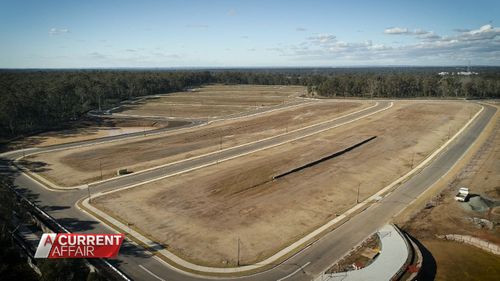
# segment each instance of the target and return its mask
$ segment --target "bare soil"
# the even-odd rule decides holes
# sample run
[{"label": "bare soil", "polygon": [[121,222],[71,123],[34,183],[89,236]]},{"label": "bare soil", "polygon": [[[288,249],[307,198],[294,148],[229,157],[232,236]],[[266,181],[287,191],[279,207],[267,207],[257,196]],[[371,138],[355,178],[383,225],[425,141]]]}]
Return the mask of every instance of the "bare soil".
[{"label": "bare soil", "polygon": [[[97,207],[125,221],[130,222],[137,228],[180,256],[199,264],[215,266],[235,266],[237,242],[241,238],[241,263],[246,264],[254,263],[271,255],[355,205],[358,186],[361,200],[370,196],[411,169],[412,161],[416,165],[442,144],[467,121],[478,106],[460,102],[397,102],[393,108],[365,119],[303,139],[201,169],[103,196],[94,201]],[[343,149],[370,136],[378,136],[374,140],[350,152],[277,180],[272,180],[273,176]]]},{"label": "bare soil", "polygon": [[105,118],[87,117],[85,119],[69,123],[65,125],[66,129],[57,130],[45,132],[14,141],[9,144],[9,149],[18,149],[32,147],[43,147],[60,144],[96,139],[104,137],[131,133],[141,131],[148,131],[161,128],[170,127],[177,127],[189,124],[185,121],[173,121],[145,119],[123,118]]},{"label": "bare soil", "polygon": [[418,238],[430,239],[436,235],[455,234],[469,235],[481,238],[495,243],[500,244],[500,229],[497,227],[491,230],[486,228],[482,228],[470,220],[470,218],[478,218],[490,220],[495,224],[500,224],[500,212],[498,212],[498,208],[483,212],[476,212],[463,207],[462,205],[468,203],[461,203],[454,200],[454,197],[460,187],[469,187],[471,194],[482,195],[496,200],[500,200],[500,124],[498,121],[493,132],[467,165],[448,185],[446,189],[435,197],[427,204],[427,208],[423,210],[404,225],[405,230]]},{"label": "bare soil", "polygon": [[[325,273],[329,274],[334,273],[350,271],[355,270],[366,267],[372,263],[377,257],[381,250],[381,243],[380,238],[377,233],[373,234],[364,241],[363,241],[361,245],[353,250],[330,268]],[[375,255],[372,259],[371,255]],[[364,254],[367,253],[368,255]]]},{"label": "bare soil", "polygon": [[295,100],[297,96],[305,93],[305,88],[301,86],[270,86],[248,85],[213,85],[195,89],[189,92],[184,92],[174,93],[161,97],[147,99],[137,103],[123,106],[118,112],[127,115],[141,115],[186,118],[207,118],[220,117],[248,111],[261,107],[280,104]]},{"label": "bare soil", "polygon": [[219,121],[203,127],[186,130],[138,139],[119,141],[111,143],[34,155],[27,158],[26,161],[35,163],[37,167],[43,166],[43,169],[38,169],[39,174],[62,186],[71,186],[91,182],[100,179],[100,165],[102,166],[104,178],[114,177],[117,168],[126,168],[132,171],[136,171],[195,156],[221,149],[280,134],[287,131],[324,121],[355,110],[373,105],[369,102],[321,102],[277,111],[242,119]]},{"label": "bare soil", "polygon": [[[422,243],[429,252],[428,257],[431,261],[429,268],[424,268],[424,277],[435,280],[498,280],[500,273],[500,258],[475,247],[455,242],[439,240],[435,235],[457,234],[474,236],[500,245],[500,231],[498,227],[500,220],[499,207],[483,212],[476,212],[463,207],[464,203],[459,203],[453,199],[459,187],[468,187],[472,194],[484,196],[496,200],[500,200],[500,122],[494,118],[493,129],[484,142],[470,159],[456,175],[451,176],[447,182],[443,183],[446,187],[442,192],[435,196],[427,203],[425,208],[418,212],[405,223],[403,228]],[[492,229],[473,223],[471,218],[476,218],[489,220],[497,226]]]}]

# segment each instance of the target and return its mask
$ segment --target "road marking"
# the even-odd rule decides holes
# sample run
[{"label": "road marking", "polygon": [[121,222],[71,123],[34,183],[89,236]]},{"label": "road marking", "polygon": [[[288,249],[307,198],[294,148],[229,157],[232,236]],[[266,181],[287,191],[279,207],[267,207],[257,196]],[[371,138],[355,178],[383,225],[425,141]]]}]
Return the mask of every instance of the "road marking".
[{"label": "road marking", "polygon": [[161,281],[166,281],[166,280],[160,277],[149,270],[142,265],[139,265],[140,269],[141,268],[152,276]]},{"label": "road marking", "polygon": [[[241,272],[258,268],[263,265],[271,263],[292,250],[289,249],[294,249],[315,237],[317,234],[322,232],[337,223],[341,221],[356,210],[370,202],[365,200],[339,216],[338,216],[289,246],[263,261],[257,264],[243,266],[238,268],[216,268],[197,265],[183,259],[164,249],[157,252],[171,260],[177,264],[197,271],[206,272],[219,272],[217,273]],[[454,135],[450,140],[442,146],[417,167],[401,178],[392,183],[390,186],[393,186],[416,170],[430,160],[463,132],[481,113],[485,109],[482,107],[469,122],[463,126],[461,130]],[[109,223],[113,225],[118,229],[123,230],[127,228],[120,222],[98,209],[90,205],[87,198],[82,201],[82,206],[90,210],[101,217],[106,218],[107,222],[104,222],[94,215],[90,213],[89,214],[99,221],[106,225]],[[94,198],[107,194],[134,187],[149,182],[147,181],[129,186],[109,191],[96,193]],[[133,234],[129,233],[137,239],[147,244],[148,244],[152,241],[138,233]],[[388,186],[381,190],[382,194],[388,191]],[[201,166],[205,166],[212,165],[209,163]],[[177,173],[187,172],[185,171],[181,171]],[[379,110],[381,111],[387,109],[387,108]],[[151,179],[150,181],[155,181],[155,179]],[[168,175],[163,177],[170,177]],[[374,113],[368,115],[376,114]]]},{"label": "road marking", "polygon": [[284,277],[277,280],[277,281],[281,281],[286,279],[292,276],[298,272],[302,270],[311,263],[310,261],[308,262],[302,266],[298,268],[298,269]]},{"label": "road marking", "polygon": [[[184,162],[190,161],[212,155],[219,154],[226,151],[236,149],[241,147],[253,145],[253,144],[266,141],[299,132],[316,126],[320,126],[361,112],[366,111],[379,105],[378,101],[375,105],[331,119],[315,124],[310,125],[280,134],[249,142],[210,152],[189,158],[176,161],[153,167],[142,170],[136,172],[99,181],[90,183],[88,185],[92,186],[106,182],[117,180],[121,178],[130,177],[143,173],[168,167]],[[199,168],[229,160],[263,150],[269,149],[278,146],[324,132],[359,120],[375,114],[379,112],[387,110],[393,106],[393,102],[391,102],[389,106],[368,114],[363,115],[354,119],[335,125],[304,135],[280,142],[272,145],[266,146],[244,153],[220,159],[198,167]],[[152,179],[155,181],[171,176],[172,175]],[[151,181],[146,181],[143,183],[148,183]],[[190,169],[185,172],[193,170],[194,169]]]},{"label": "road marking", "polygon": [[[94,199],[105,194],[115,193],[116,192],[133,188],[137,186],[143,185],[161,180],[167,178],[175,176],[224,162],[258,152],[264,150],[270,149],[288,143],[315,135],[356,121],[386,110],[394,106],[392,101],[389,106],[351,120],[316,131],[277,143],[270,145],[258,148],[239,154],[218,159],[214,161],[199,165],[179,171],[150,179],[126,186],[119,187],[111,190],[99,192],[94,194]],[[274,138],[276,137],[269,137],[262,140],[255,141],[248,143],[235,146],[225,149],[208,153],[190,158],[147,169],[126,175],[120,177],[124,177],[139,174],[148,171],[160,169],[180,163],[214,154],[219,154],[224,151],[233,149]],[[301,128],[288,133],[280,134],[275,138],[301,130]],[[329,121],[321,122],[319,125],[342,118],[340,117]],[[101,181],[103,182],[119,178],[117,177],[106,180]],[[309,126],[304,128],[305,129],[314,126]],[[88,184],[93,186],[93,183]],[[351,115],[352,114],[344,115],[346,116]],[[378,103],[374,106],[374,107],[378,105]]]},{"label": "road marking", "polygon": [[[196,159],[230,150],[249,145],[290,134],[313,127],[318,126],[344,118],[377,107],[380,102],[376,102],[374,105],[328,120],[319,123],[313,124],[273,136],[266,137],[266,138],[245,143],[215,151],[192,157],[141,170],[131,173],[82,185],[69,187],[63,187],[59,186],[38,175],[34,174],[31,178],[35,180],[42,178],[44,183],[50,186],[49,190],[55,190],[59,189],[63,190],[80,189],[84,189],[88,186],[92,186],[103,183],[137,175],[143,173],[159,169],[195,159]],[[279,145],[296,140],[340,126],[349,123],[356,121],[392,107],[394,102],[390,102],[390,106],[374,112],[362,116],[347,122],[325,129],[304,136],[280,143]],[[16,158],[14,162],[15,162],[27,156],[62,150],[89,146],[93,144],[85,144],[70,147],[53,149],[29,154]],[[197,126],[187,127],[184,129],[191,129],[211,124],[212,122],[219,121],[224,121],[250,117],[253,115],[248,115],[227,119],[213,120],[209,122],[201,124]],[[315,102],[310,102],[279,108],[274,110],[281,110],[286,108],[307,105]],[[100,142],[94,144],[101,144],[123,140],[122,138],[118,139]],[[125,139],[130,140],[135,138],[139,138],[142,136],[134,136]],[[250,153],[277,146],[276,144],[270,147],[265,147],[259,150]],[[273,111],[273,110],[266,111],[255,114],[256,115]],[[178,132],[183,128],[179,128],[176,132]],[[26,174],[26,172],[23,168],[22,172]],[[160,134],[163,132],[157,132],[156,134]],[[234,158],[224,160],[229,160]]]}]

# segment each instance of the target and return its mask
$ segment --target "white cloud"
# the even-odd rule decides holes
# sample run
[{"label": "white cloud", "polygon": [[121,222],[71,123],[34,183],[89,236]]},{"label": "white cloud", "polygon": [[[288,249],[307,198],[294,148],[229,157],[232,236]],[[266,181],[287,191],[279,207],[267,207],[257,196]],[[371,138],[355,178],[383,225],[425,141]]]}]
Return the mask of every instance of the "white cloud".
[{"label": "white cloud", "polygon": [[232,8],[228,10],[227,15],[230,16],[235,16],[237,13],[235,9],[233,8]]},{"label": "white cloud", "polygon": [[430,33],[431,32],[420,29],[415,29],[413,32],[413,34],[418,35],[425,35]]},{"label": "white cloud", "polygon": [[303,27],[298,27],[297,26],[296,31],[301,32],[307,31],[307,29]]},{"label": "white cloud", "polygon": [[466,32],[461,33],[458,37],[459,40],[478,40],[493,39],[497,36],[500,35],[500,28],[494,28],[491,24],[487,24],[480,27],[479,29],[473,30]]},{"label": "white cloud", "polygon": [[408,29],[406,28],[395,27],[391,27],[384,30],[384,33],[387,34],[395,35],[404,34],[408,34]]},{"label": "white cloud", "polygon": [[331,34],[317,34],[319,35],[312,36],[308,38],[308,40],[315,44],[322,44],[320,45],[330,44],[336,41],[336,36]]},{"label": "white cloud", "polygon": [[48,32],[49,34],[49,35],[53,36],[56,35],[60,35],[64,34],[69,33],[69,30],[66,28],[50,28]]},{"label": "white cloud", "polygon": [[456,64],[463,63],[471,59],[474,63],[493,64],[500,64],[500,29],[489,24],[476,29],[446,36],[441,36],[431,31],[426,31],[421,29],[409,30],[405,28],[391,28],[390,34],[402,34],[411,36],[417,41],[412,43],[400,43],[382,44],[368,40],[360,42],[345,42],[330,34],[321,34],[310,37],[303,41],[291,46],[280,48],[279,54],[283,56],[290,56],[300,60],[319,61],[323,63],[329,61],[343,61],[353,63],[367,63],[371,62],[389,64],[436,64],[452,62]]},{"label": "white cloud", "polygon": [[409,28],[394,27],[390,28],[388,28],[384,30],[385,35],[386,34],[393,35],[415,35],[419,36],[428,34],[433,32],[430,32],[419,28],[412,30],[407,29]]}]

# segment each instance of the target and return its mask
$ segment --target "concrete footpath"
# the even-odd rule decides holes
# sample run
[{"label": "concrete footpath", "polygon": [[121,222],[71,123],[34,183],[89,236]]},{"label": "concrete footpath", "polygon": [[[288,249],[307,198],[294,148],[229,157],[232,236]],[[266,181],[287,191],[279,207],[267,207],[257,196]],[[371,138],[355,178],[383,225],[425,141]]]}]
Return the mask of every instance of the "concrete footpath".
[{"label": "concrete footpath", "polygon": [[380,280],[391,280],[396,276],[403,272],[411,255],[410,247],[406,238],[398,229],[392,225],[384,225],[377,233],[381,241],[381,249],[380,253],[370,265],[362,269],[332,274],[325,274],[319,277],[314,281],[332,281],[336,280],[351,281]]}]

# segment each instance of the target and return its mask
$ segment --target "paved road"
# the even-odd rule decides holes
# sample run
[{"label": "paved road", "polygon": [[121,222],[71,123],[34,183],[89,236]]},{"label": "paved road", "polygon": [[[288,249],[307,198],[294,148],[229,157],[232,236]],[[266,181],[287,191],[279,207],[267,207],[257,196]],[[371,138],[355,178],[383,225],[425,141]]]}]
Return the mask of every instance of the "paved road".
[{"label": "paved road", "polygon": [[286,134],[280,135],[238,146],[227,148],[215,153],[209,154],[199,157],[194,157],[168,166],[131,174],[125,177],[120,177],[96,184],[91,184],[91,188],[96,191],[108,190],[139,183],[164,176],[174,174],[195,167],[199,167],[222,161],[225,159],[230,159],[260,150],[271,147],[302,138],[333,127],[338,126],[384,109],[392,105],[388,101],[383,101],[370,108],[350,114],[325,122],[290,132]]},{"label": "paved road", "polygon": [[[388,222],[394,214],[405,208],[412,200],[424,191],[452,167],[488,123],[496,111],[495,107],[486,105],[484,111],[474,123],[464,132],[463,136],[454,142],[426,168],[379,202],[334,230],[312,245],[286,261],[265,272],[236,279],[247,280],[284,280],[311,280],[360,241]],[[71,231],[78,232],[112,232],[107,227],[97,222],[91,217],[79,211],[73,204],[79,199],[87,195],[85,190],[80,190],[69,192],[51,192],[41,186],[24,175],[14,171],[11,175],[17,188],[48,212]],[[185,274],[171,268],[138,247],[127,243],[120,253],[119,259],[112,262],[128,275],[137,280],[204,280],[202,277]],[[113,188],[102,186],[103,189]]]}]

